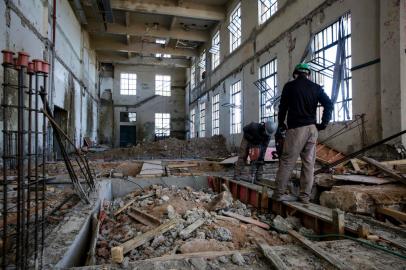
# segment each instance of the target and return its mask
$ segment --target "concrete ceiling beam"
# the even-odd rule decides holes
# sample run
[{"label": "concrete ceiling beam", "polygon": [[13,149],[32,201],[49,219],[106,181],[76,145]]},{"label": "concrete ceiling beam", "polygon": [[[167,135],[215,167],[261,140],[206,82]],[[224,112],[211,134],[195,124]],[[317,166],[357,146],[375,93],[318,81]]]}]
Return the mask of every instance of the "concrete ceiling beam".
[{"label": "concrete ceiling beam", "polygon": [[164,58],[162,59],[153,57],[149,57],[135,56],[128,59],[127,57],[113,54],[104,52],[97,53],[97,58],[99,62],[110,63],[115,63],[133,65],[145,65],[164,66],[177,67],[182,68],[186,68],[190,67],[190,60],[186,59],[182,59]]},{"label": "concrete ceiling beam", "polygon": [[97,51],[113,51],[128,52],[146,54],[154,54],[158,53],[165,54],[169,54],[175,56],[184,56],[188,57],[197,56],[197,51],[189,49],[181,49],[168,47],[164,47],[159,44],[142,42],[131,43],[127,45],[121,42],[107,39],[99,38],[95,38],[92,43],[92,47]]},{"label": "concrete ceiling beam", "polygon": [[221,21],[225,19],[225,9],[221,6],[214,6],[185,1],[181,1],[181,6],[166,0],[153,1],[151,0],[140,0],[136,1],[130,0],[111,0],[111,7],[114,9],[137,12],[157,14],[175,16],[206,20]]},{"label": "concrete ceiling beam", "polygon": [[148,27],[144,25],[137,24],[133,24],[128,27],[116,23],[114,24],[107,24],[107,33],[137,36],[147,36],[161,38],[166,38],[186,40],[202,42],[206,42],[209,41],[209,33],[204,31],[194,30],[185,30],[181,28],[173,28],[170,30],[164,28],[160,28]]}]

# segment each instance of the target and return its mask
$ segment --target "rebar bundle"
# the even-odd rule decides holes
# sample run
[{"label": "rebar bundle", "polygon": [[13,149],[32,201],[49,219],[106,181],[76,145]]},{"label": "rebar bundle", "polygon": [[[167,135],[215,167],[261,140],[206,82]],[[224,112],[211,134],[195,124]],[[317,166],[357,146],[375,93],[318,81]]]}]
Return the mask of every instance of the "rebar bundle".
[{"label": "rebar bundle", "polygon": [[3,50],[3,84],[2,101],[3,123],[2,137],[3,141],[2,158],[3,163],[2,170],[2,222],[0,226],[2,239],[2,268],[14,268],[18,269],[41,268],[42,264],[42,252],[44,247],[45,179],[46,123],[45,115],[40,111],[39,102],[39,87],[47,89],[46,85],[48,74],[49,64],[41,60],[28,61],[29,55],[23,52],[18,52],[18,57],[13,59],[14,52]]}]

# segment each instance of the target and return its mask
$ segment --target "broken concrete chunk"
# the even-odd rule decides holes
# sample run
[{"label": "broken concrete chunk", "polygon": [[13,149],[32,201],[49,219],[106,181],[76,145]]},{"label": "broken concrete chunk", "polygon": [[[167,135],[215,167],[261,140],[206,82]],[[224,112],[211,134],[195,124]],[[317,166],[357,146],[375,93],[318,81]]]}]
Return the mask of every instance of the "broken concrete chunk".
[{"label": "broken concrete chunk", "polygon": [[172,205],[168,205],[167,208],[167,214],[169,219],[171,219],[175,218],[177,214],[175,210]]},{"label": "broken concrete chunk", "polygon": [[232,258],[232,262],[237,265],[241,266],[245,264],[245,260],[243,256],[242,257],[241,253],[237,252],[233,254],[231,260]]},{"label": "broken concrete chunk", "polygon": [[198,270],[206,270],[207,266],[207,262],[206,259],[202,258],[191,258],[190,260],[191,266],[192,264],[194,268]]},{"label": "broken concrete chunk", "polygon": [[290,223],[280,216],[279,215],[275,217],[273,221],[273,226],[278,230],[283,231],[287,231],[293,229],[293,227]]},{"label": "broken concrete chunk", "polygon": [[226,209],[230,207],[233,203],[233,199],[232,194],[228,191],[223,191],[218,195],[208,204],[207,209],[210,211],[217,211],[222,209]]},{"label": "broken concrete chunk", "polygon": [[169,201],[170,198],[166,195],[162,196],[161,199],[165,202]]},{"label": "broken concrete chunk", "polygon": [[226,228],[222,227],[217,227],[214,232],[214,236],[217,240],[222,241],[231,241],[232,239],[232,234],[230,230]]}]

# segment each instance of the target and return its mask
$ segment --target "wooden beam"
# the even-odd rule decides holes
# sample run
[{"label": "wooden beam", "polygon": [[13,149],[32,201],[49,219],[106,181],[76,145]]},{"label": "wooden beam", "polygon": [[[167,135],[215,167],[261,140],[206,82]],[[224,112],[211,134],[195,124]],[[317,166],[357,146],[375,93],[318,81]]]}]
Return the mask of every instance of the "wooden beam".
[{"label": "wooden beam", "polygon": [[[129,27],[115,23],[111,24],[107,24],[107,28],[106,32],[112,34],[119,34],[123,35],[127,34],[135,36],[147,36],[161,38],[166,38],[186,40],[201,42],[205,42],[209,41],[210,37],[208,32],[204,31],[196,30],[185,30],[178,27],[174,27],[169,30],[165,28],[161,28],[149,27],[144,25],[138,24],[132,24],[128,26]],[[99,28],[93,27],[96,31]]]},{"label": "wooden beam", "polygon": [[190,236],[191,234],[191,233],[204,224],[205,220],[202,218],[199,219],[187,227],[180,231],[179,236],[183,238],[186,238]]},{"label": "wooden beam", "polygon": [[267,224],[259,221],[252,218],[247,217],[234,213],[226,211],[224,211],[223,214],[227,216],[235,218],[246,223],[252,224],[262,228],[265,229],[270,229],[270,226]]},{"label": "wooden beam", "polygon": [[281,270],[288,269],[288,268],[278,255],[277,255],[269,245],[263,241],[257,240],[257,244],[260,249],[265,257],[267,258],[272,265],[274,269]]},{"label": "wooden beam", "polygon": [[147,57],[139,56],[132,56],[129,60],[127,56],[121,55],[115,53],[103,52],[97,52],[97,58],[99,62],[110,63],[114,63],[126,65],[144,65],[163,66],[167,66],[177,68],[186,68],[190,67],[190,60],[186,59],[166,58]]},{"label": "wooden beam", "polygon": [[380,170],[391,177],[403,183],[404,184],[406,184],[406,178],[394,171],[386,166],[375,160],[364,156],[360,158],[360,159],[372,165],[373,165]]},{"label": "wooden beam", "polygon": [[376,210],[377,212],[385,215],[390,216],[400,221],[405,222],[406,222],[406,213],[393,209],[386,207],[378,207]]},{"label": "wooden beam", "polygon": [[201,4],[187,1],[182,1],[181,7],[175,4],[171,4],[166,1],[160,0],[161,1],[145,0],[136,1],[126,0],[111,0],[111,5],[113,9],[123,10],[135,12],[149,13],[183,17],[206,20],[221,21],[225,19],[225,9],[221,6],[214,6]]},{"label": "wooden beam", "polygon": [[132,43],[128,45],[121,42],[105,38],[95,38],[92,43],[93,47],[96,51],[114,51],[129,52],[147,54],[154,54],[158,53],[165,54],[169,54],[175,56],[186,56],[188,57],[197,56],[197,51],[189,49],[183,49],[164,47],[159,44],[151,43],[140,42]]},{"label": "wooden beam", "polygon": [[114,212],[114,216],[117,216],[118,215],[125,210],[130,206],[136,201],[137,201],[137,199],[133,199],[131,200],[126,204],[122,207],[118,209],[118,210]]},{"label": "wooden beam", "polygon": [[316,255],[322,259],[323,259],[337,269],[344,269],[348,270],[352,269],[352,268],[348,266],[343,262],[333,257],[325,251],[319,247],[315,245],[309,240],[297,232],[293,230],[289,230],[288,233],[297,240],[310,250]]}]

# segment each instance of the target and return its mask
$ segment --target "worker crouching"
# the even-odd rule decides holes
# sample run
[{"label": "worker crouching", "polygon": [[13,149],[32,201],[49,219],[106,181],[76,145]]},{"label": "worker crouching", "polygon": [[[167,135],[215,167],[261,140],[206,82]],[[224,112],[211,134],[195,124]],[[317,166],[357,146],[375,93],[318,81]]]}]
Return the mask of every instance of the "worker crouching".
[{"label": "worker crouching", "polygon": [[[248,182],[261,181],[263,178],[263,169],[264,157],[269,143],[272,135],[275,133],[276,129],[275,123],[271,121],[259,123],[252,122],[243,128],[243,137],[240,145],[238,158],[235,169],[234,179],[239,180],[250,181]],[[251,155],[256,156],[256,160],[250,160],[255,163],[251,166],[255,167],[249,176],[243,176],[242,171],[245,165],[250,152],[255,153],[254,149],[259,148],[259,155]]]}]

